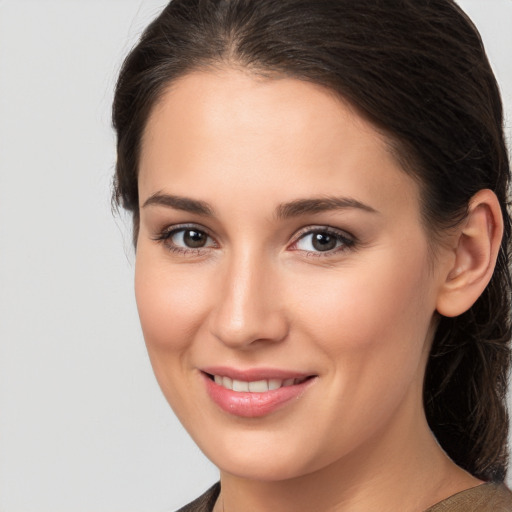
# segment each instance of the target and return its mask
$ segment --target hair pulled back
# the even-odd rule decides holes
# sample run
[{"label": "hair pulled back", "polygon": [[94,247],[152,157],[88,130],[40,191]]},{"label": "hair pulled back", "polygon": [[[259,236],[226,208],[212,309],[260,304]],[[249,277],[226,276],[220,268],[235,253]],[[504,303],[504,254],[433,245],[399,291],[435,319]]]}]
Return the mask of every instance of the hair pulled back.
[{"label": "hair pulled back", "polygon": [[226,65],[262,75],[292,77],[328,87],[351,104],[386,135],[405,172],[416,178],[421,187],[423,223],[434,242],[440,231],[463,220],[470,198],[480,189],[489,188],[497,194],[504,218],[504,235],[495,272],[488,287],[470,310],[456,318],[441,317],[427,367],[424,389],[424,404],[429,424],[442,447],[456,463],[483,480],[502,481],[506,475],[508,418],[505,404],[509,359],[511,282],[508,264],[511,223],[506,209],[510,170],[503,130],[502,105],[498,87],[476,28],[453,0],[173,0],[147,29],[124,62],[115,91],[113,122],[117,135],[117,158],[114,199],[133,214],[135,241],[139,223],[137,176],[142,136],[151,111],[171,82],[193,70]]}]

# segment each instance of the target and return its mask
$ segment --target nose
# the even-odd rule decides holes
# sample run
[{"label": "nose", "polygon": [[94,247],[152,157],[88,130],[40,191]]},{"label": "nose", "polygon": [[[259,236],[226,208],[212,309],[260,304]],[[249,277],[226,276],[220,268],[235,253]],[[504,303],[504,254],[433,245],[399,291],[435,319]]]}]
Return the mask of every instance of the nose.
[{"label": "nose", "polygon": [[238,258],[232,258],[219,275],[220,285],[220,291],[215,304],[211,311],[209,324],[211,334],[230,348],[247,349],[259,346],[260,342],[273,343],[282,341],[288,334],[288,323],[284,309],[284,305],[280,299],[278,270],[274,267],[261,256],[247,254]]}]

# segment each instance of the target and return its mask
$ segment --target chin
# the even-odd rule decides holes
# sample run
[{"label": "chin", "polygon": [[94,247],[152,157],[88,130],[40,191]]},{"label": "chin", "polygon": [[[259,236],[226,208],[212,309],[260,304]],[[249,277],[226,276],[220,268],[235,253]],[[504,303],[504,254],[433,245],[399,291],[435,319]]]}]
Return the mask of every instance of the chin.
[{"label": "chin", "polygon": [[230,456],[228,459],[223,458],[217,462],[212,459],[213,463],[218,467],[221,472],[230,474],[239,478],[253,480],[268,482],[275,482],[293,479],[302,476],[312,470],[307,470],[302,468],[298,461],[288,460],[276,460],[276,457],[266,454],[261,456],[258,460],[250,459],[246,457],[239,458]]},{"label": "chin", "polygon": [[225,442],[207,443],[198,443],[203,452],[220,471],[240,478],[260,481],[275,482],[296,478],[315,471],[322,466],[321,461],[315,460],[314,456],[305,451],[303,441],[287,445],[282,442],[274,442],[270,439],[261,439],[256,443],[254,437],[250,443],[247,438],[242,443],[240,439],[234,440],[228,438]]}]

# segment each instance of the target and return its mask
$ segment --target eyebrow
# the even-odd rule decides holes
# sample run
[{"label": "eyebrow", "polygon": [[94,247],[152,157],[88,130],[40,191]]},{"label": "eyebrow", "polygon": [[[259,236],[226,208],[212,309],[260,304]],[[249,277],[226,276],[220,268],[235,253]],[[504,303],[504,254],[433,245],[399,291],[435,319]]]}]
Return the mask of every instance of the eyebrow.
[{"label": "eyebrow", "polygon": [[371,213],[379,213],[373,208],[355,199],[347,197],[329,197],[300,199],[279,205],[276,210],[276,219],[286,219],[301,216],[307,214],[314,214],[329,211],[351,209],[357,209]]},{"label": "eyebrow", "polygon": [[143,207],[144,208],[151,205],[163,206],[196,214],[210,217],[214,216],[214,209],[206,202],[181,196],[165,194],[158,192],[151,196],[144,202]]},{"label": "eyebrow", "polygon": [[[379,213],[373,208],[355,199],[347,197],[328,197],[299,199],[289,202],[281,204],[276,208],[275,217],[278,220],[283,220],[308,214],[315,214],[329,211],[351,209],[356,209],[371,213]],[[209,217],[215,216],[215,210],[207,202],[190,198],[157,192],[148,198],[143,204],[143,208],[154,205],[167,207],[199,215]]]}]

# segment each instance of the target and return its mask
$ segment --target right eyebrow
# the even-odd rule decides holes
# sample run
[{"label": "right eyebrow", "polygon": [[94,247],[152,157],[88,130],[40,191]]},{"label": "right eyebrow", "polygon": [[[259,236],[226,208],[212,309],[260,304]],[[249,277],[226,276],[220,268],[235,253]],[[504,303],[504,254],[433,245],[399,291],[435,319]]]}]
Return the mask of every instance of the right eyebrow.
[{"label": "right eyebrow", "polygon": [[279,205],[275,212],[278,219],[285,219],[293,217],[298,217],[303,215],[314,214],[330,211],[350,209],[356,209],[371,213],[380,213],[370,206],[350,197],[341,197],[325,196],[327,197],[298,199]]},{"label": "right eyebrow", "polygon": [[143,204],[142,208],[153,205],[162,206],[184,211],[191,213],[210,217],[214,216],[214,209],[206,202],[185,197],[161,193],[162,192],[157,192],[149,197]]}]

